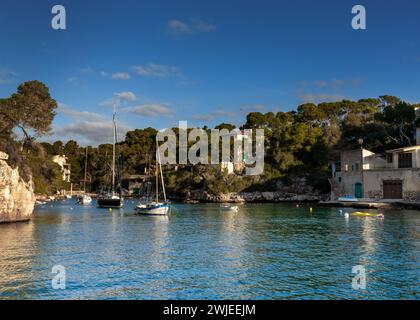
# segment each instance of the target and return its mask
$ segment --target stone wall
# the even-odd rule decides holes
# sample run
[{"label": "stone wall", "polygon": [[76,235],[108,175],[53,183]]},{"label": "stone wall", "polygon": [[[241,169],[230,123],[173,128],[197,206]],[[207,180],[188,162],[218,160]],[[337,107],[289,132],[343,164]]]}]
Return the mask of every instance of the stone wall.
[{"label": "stone wall", "polygon": [[420,168],[414,168],[410,169],[385,169],[369,170],[364,172],[364,186],[366,194],[369,198],[379,199],[383,198],[383,182],[386,180],[401,180],[403,185],[403,196],[404,200],[413,201],[420,201]]},{"label": "stone wall", "polygon": [[33,183],[31,182],[27,183],[20,177],[18,168],[14,169],[9,166],[6,161],[8,157],[6,153],[0,152],[0,223],[25,221],[29,220],[33,212],[35,202],[35,198],[33,190]]}]

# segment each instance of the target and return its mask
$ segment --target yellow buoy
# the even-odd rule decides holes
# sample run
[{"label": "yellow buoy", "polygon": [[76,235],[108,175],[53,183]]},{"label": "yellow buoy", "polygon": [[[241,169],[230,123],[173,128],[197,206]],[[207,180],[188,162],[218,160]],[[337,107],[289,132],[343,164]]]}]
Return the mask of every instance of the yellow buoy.
[{"label": "yellow buoy", "polygon": [[109,208],[109,212],[112,212],[112,208]]},{"label": "yellow buoy", "polygon": [[310,213],[314,212],[313,211],[313,208],[312,207],[309,209]]}]

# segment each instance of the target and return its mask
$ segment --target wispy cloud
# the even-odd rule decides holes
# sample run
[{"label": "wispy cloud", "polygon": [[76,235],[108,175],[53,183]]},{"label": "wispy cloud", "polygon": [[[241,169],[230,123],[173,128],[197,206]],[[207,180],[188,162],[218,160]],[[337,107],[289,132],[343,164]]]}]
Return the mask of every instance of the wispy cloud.
[{"label": "wispy cloud", "polygon": [[227,118],[232,118],[238,115],[234,112],[225,111],[221,110],[218,110],[209,114],[196,115],[192,116],[192,119],[196,121],[202,122],[211,121],[216,119]]},{"label": "wispy cloud", "polygon": [[125,105],[129,102],[135,101],[137,99],[136,95],[133,92],[129,91],[125,91],[127,92],[114,93],[113,97],[99,103],[100,106],[109,107],[120,107]]},{"label": "wispy cloud", "polygon": [[95,73],[94,69],[92,67],[88,66],[88,67],[81,68],[80,67],[79,72],[86,74],[91,74]]},{"label": "wispy cloud", "polygon": [[363,81],[359,78],[348,78],[344,79],[319,80],[309,81],[303,81],[301,88],[297,92],[297,97],[304,103],[310,102],[317,103],[326,102],[330,102],[342,100],[347,98],[343,91],[350,87],[354,87],[359,86]]},{"label": "wispy cloud", "polygon": [[357,78],[354,78],[350,79],[342,79],[322,80],[316,80],[310,83],[307,83],[308,86],[314,86],[320,88],[328,88],[333,90],[337,90],[343,87],[344,86],[356,86],[360,84],[361,80]]},{"label": "wispy cloud", "polygon": [[156,103],[151,103],[153,104],[146,104],[138,106],[124,108],[122,111],[145,117],[153,117],[170,116],[174,113],[173,112],[168,105]]},{"label": "wispy cloud", "polygon": [[129,73],[125,72],[117,72],[112,74],[111,78],[115,80],[129,80],[131,77]]},{"label": "wispy cloud", "polygon": [[[107,118],[100,114],[94,112],[78,110],[63,103],[59,103],[58,108],[59,114],[66,117],[69,123],[64,125],[53,125],[52,134],[43,140],[51,142],[58,140],[66,141],[71,140],[77,140],[82,145],[96,145],[104,143],[112,143],[112,122],[111,118]],[[118,121],[117,126],[117,133],[119,138],[123,139],[127,131],[134,130],[131,126],[121,121]]]},{"label": "wispy cloud", "polygon": [[170,34],[181,34],[192,35],[200,33],[205,33],[212,32],[216,31],[216,27],[214,24],[198,19],[190,19],[188,22],[176,19],[170,19],[167,24]]},{"label": "wispy cloud", "polygon": [[65,104],[59,102],[58,105],[58,112],[62,114],[77,120],[93,121],[104,120],[104,117],[100,114],[88,111],[81,111],[73,108]]},{"label": "wispy cloud", "polygon": [[[93,121],[79,121],[63,126],[53,126],[52,135],[46,139],[50,141],[59,140],[67,141],[70,140],[76,140],[83,145],[91,145],[95,146],[99,144],[108,143],[112,143],[112,120],[98,119]],[[124,138],[127,132],[134,129],[129,125],[118,121],[117,128],[117,134],[120,140]]]},{"label": "wispy cloud", "polygon": [[156,77],[160,78],[177,77],[183,77],[182,73],[178,67],[165,65],[161,65],[153,63],[150,63],[146,65],[137,65],[132,67],[132,68],[136,74],[145,77]]},{"label": "wispy cloud", "polygon": [[345,96],[339,93],[316,93],[300,92],[302,93],[298,93],[298,97],[303,103],[307,103],[311,102],[314,103],[329,102],[333,102],[342,100],[347,98]]},{"label": "wispy cloud", "polygon": [[73,76],[68,78],[67,77],[67,81],[73,85],[77,87],[81,86],[81,81],[79,77]]},{"label": "wispy cloud", "polygon": [[256,112],[260,112],[266,109],[267,108],[263,105],[257,104],[253,105],[243,105],[240,107],[240,111],[243,113]]},{"label": "wispy cloud", "polygon": [[133,92],[129,91],[125,92],[115,93],[114,95],[123,101],[135,101],[137,97],[136,96]]},{"label": "wispy cloud", "polygon": [[13,71],[8,69],[0,68],[0,84],[9,84],[15,82],[18,76],[18,74],[17,73]]}]

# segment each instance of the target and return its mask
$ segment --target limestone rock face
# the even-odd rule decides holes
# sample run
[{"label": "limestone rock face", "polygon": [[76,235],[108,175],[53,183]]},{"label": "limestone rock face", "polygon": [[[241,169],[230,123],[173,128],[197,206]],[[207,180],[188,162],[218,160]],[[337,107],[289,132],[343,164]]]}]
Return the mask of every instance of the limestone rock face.
[{"label": "limestone rock face", "polygon": [[5,161],[9,157],[4,153],[0,151],[0,223],[25,221],[29,220],[33,212],[35,203],[35,198],[32,180],[28,183],[21,179],[18,168],[14,169],[9,166]]}]

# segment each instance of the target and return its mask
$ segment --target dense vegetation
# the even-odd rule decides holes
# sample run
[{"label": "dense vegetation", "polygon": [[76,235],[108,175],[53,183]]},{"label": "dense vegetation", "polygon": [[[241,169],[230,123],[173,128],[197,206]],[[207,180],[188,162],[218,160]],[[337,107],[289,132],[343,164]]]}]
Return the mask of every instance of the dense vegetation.
[{"label": "dense vegetation", "polygon": [[0,150],[6,152],[9,156],[9,164],[15,167],[19,167],[20,174],[26,181],[33,177],[36,191],[40,193],[52,193],[58,190],[66,187],[62,180],[59,166],[52,162],[51,156],[37,143],[35,139],[51,131],[51,124],[54,118],[57,105],[56,101],[51,98],[48,88],[42,83],[38,81],[30,81],[22,84],[18,87],[17,92],[5,99],[0,99]]},{"label": "dense vegetation", "polygon": [[[295,184],[304,183],[324,192],[329,191],[329,163],[337,158],[339,150],[359,147],[363,140],[363,147],[376,152],[382,152],[389,149],[412,144],[415,127],[415,105],[410,105],[393,96],[383,96],[378,99],[364,99],[357,101],[345,101],[315,104],[309,103],[298,106],[296,111],[263,113],[255,112],[248,114],[246,122],[241,129],[250,129],[263,128],[265,132],[265,170],[263,175],[254,177],[228,175],[222,172],[219,167],[210,165],[180,166],[167,168],[165,172],[169,191],[174,194],[184,194],[190,191],[205,190],[214,194],[231,191],[254,190],[275,190],[284,185],[300,188]],[[146,128],[128,132],[124,141],[120,142],[118,147],[122,162],[122,177],[127,178],[133,174],[143,174],[154,162],[156,129]],[[111,145],[101,145],[97,148],[89,147],[88,171],[90,175],[90,185],[92,190],[98,190],[109,182],[109,170],[111,155]],[[72,179],[74,183],[81,183],[83,179],[84,158],[85,150],[74,141],[70,141],[65,144],[57,142],[52,145],[43,142],[44,149],[53,154],[63,153],[68,156],[72,167]],[[231,130],[236,127],[230,124],[224,123],[215,128]],[[210,133],[209,128],[203,127]]]},{"label": "dense vegetation", "polygon": [[[382,152],[388,149],[414,144],[413,136],[416,124],[415,107],[420,106],[407,103],[394,96],[382,96],[377,99],[372,98],[355,101],[347,100],[317,104],[309,103],[298,106],[296,110],[287,112],[268,113],[252,112],[247,115],[246,122],[240,129],[252,129],[263,128],[265,132],[265,167],[264,174],[254,177],[235,175],[228,175],[215,166],[205,165],[169,167],[165,171],[168,190],[174,194],[184,194],[190,191],[204,190],[214,194],[231,191],[254,190],[275,190],[282,186],[290,186],[298,188],[297,184],[304,183],[326,193],[329,189],[328,179],[329,171],[329,163],[337,158],[340,150],[360,147],[360,145],[375,152]],[[0,100],[0,148],[11,156],[10,162],[15,165],[19,165],[24,175],[33,174],[37,192],[44,193],[51,193],[67,186],[61,181],[59,168],[51,160],[53,155],[67,155],[72,171],[71,179],[76,189],[82,186],[84,177],[85,149],[75,141],[36,144],[32,134],[36,137],[49,132],[57,103],[50,97],[47,87],[40,82],[34,81],[20,85],[17,93],[8,98]],[[155,149],[156,130],[152,128],[129,131],[124,140],[118,144],[123,180],[134,174],[142,174],[149,169],[153,169]],[[112,146],[107,143],[96,147],[88,147],[88,188],[94,192],[109,184]],[[224,122],[215,128],[232,130],[234,126]],[[16,130],[21,130],[22,139],[17,139]],[[210,133],[209,128],[203,128]]]}]

